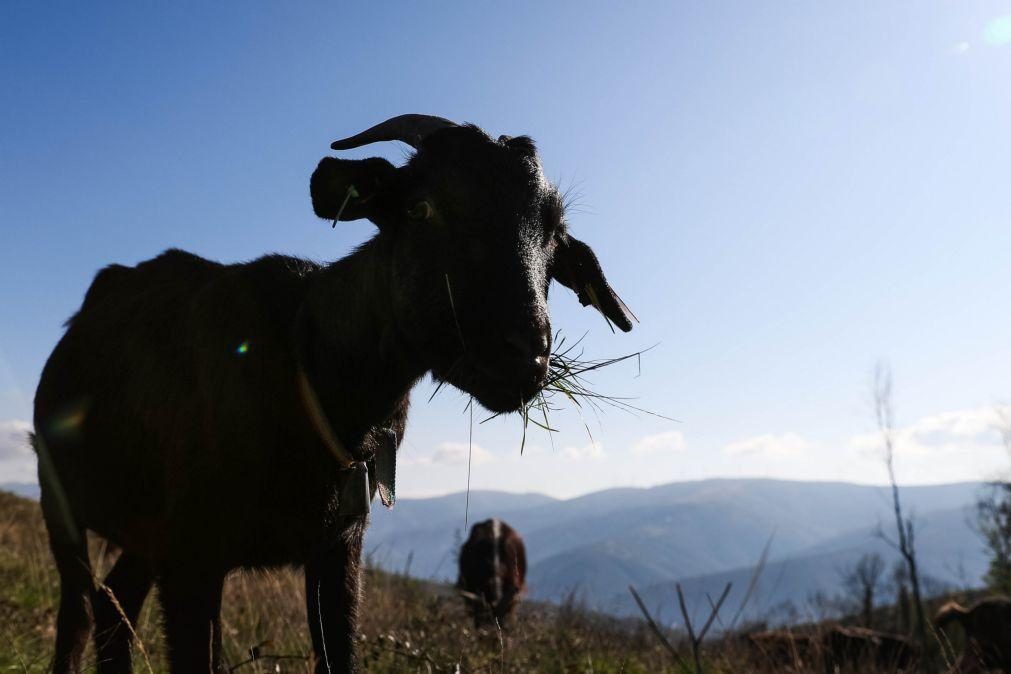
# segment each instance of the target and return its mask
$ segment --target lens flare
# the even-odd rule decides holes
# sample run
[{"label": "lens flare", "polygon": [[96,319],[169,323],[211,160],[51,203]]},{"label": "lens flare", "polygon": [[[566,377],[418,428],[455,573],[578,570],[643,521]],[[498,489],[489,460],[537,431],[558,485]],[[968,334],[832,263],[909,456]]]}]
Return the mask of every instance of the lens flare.
[{"label": "lens flare", "polygon": [[50,417],[46,426],[47,435],[52,438],[71,439],[79,435],[86,417],[87,409],[86,401],[81,401],[66,407]]},{"label": "lens flare", "polygon": [[249,344],[248,340],[242,342],[236,347],[235,352],[238,355],[245,355],[249,350]]}]

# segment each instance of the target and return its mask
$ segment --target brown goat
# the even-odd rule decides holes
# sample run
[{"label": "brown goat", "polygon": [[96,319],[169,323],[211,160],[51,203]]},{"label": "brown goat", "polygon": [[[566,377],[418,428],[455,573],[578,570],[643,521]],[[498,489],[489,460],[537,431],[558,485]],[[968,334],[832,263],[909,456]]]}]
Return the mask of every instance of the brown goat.
[{"label": "brown goat", "polygon": [[786,630],[769,630],[760,632],[754,632],[746,635],[746,640],[755,661],[767,666],[775,666],[778,671],[799,671],[810,661],[818,646],[816,638],[809,634],[801,634]]},{"label": "brown goat", "polygon": [[861,667],[870,665],[888,671],[906,668],[915,659],[916,649],[908,638],[865,628],[836,625],[819,634],[800,634],[785,630],[774,630],[747,634],[747,640],[757,662],[777,667],[777,671],[803,671],[821,661],[825,672],[833,672],[837,666]]},{"label": "brown goat", "polygon": [[1011,673],[1011,599],[1000,597],[991,597],[980,600],[967,609],[952,600],[942,607],[935,616],[934,623],[939,629],[944,629],[953,624],[962,625],[966,638],[965,651],[949,672],[953,674],[973,674],[997,668],[1006,673]]},{"label": "brown goat", "polygon": [[509,622],[525,589],[526,560],[524,543],[519,535],[507,524],[497,519],[490,519],[473,525],[468,539],[461,548],[459,559],[459,574],[457,586],[472,612],[477,627],[493,618],[501,626]]},{"label": "brown goat", "polygon": [[821,643],[825,660],[826,671],[830,671],[833,666],[846,664],[854,666],[869,665],[888,671],[907,668],[915,658],[917,651],[911,640],[903,636],[861,627],[836,626],[821,636]]},{"label": "brown goat", "polygon": [[[534,144],[528,137],[492,137],[476,127],[429,116],[404,114],[331,146],[340,151],[379,141],[402,140],[417,150],[401,168],[379,158],[348,160],[323,158],[309,182],[315,214],[331,221],[369,218],[380,231],[351,255],[326,266],[278,254],[227,266],[174,249],[131,268],[115,264],[100,271],[44,368],[34,402],[42,507],[61,583],[54,670],[77,673],[93,622],[98,672],[130,672],[130,630],[152,585],[158,585],[171,672],[222,672],[220,609],[224,577],[234,568],[304,565],[308,624],[318,673],[356,671],[354,647],[360,601],[359,566],[369,501],[377,489],[392,504],[394,455],[404,433],[410,389],[427,373],[464,391],[492,412],[514,412],[535,396],[547,380],[552,333],[546,304],[550,279],[558,280],[624,331],[631,329],[631,317],[606,281],[591,248],[569,235],[559,191],[545,179]],[[123,551],[98,591],[85,545],[88,530],[105,537]]]}]

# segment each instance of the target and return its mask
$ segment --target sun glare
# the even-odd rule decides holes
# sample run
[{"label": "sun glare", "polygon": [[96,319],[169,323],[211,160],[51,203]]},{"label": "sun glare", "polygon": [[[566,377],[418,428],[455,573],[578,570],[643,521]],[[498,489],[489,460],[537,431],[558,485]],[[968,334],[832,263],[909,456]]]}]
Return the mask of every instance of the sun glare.
[{"label": "sun glare", "polygon": [[985,42],[991,45],[998,46],[1011,43],[1011,14],[1007,14],[992,20],[985,26],[983,37]]}]

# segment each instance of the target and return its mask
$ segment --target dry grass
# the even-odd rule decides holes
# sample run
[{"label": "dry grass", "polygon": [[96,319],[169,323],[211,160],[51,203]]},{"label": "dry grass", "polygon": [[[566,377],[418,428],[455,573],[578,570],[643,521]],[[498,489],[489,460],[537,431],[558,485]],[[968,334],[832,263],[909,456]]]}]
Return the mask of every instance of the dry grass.
[{"label": "dry grass", "polygon": [[[504,633],[494,629],[475,630],[462,602],[448,587],[369,569],[365,581],[366,608],[363,612],[360,651],[365,672],[559,672],[635,673],[677,671],[666,667],[666,655],[646,632],[585,611],[571,604],[560,608],[528,604],[522,606],[514,628]],[[58,597],[58,579],[50,554],[38,504],[0,491],[0,671],[45,672],[54,640],[55,611]],[[310,672],[310,642],[306,623],[302,575],[297,569],[237,572],[226,581],[222,627],[226,661],[240,672]],[[145,605],[136,628],[154,672],[166,671],[157,599],[152,596]],[[109,569],[116,553],[93,540],[92,559],[98,576]],[[135,648],[134,664],[137,671],[148,671],[143,655]],[[253,647],[260,658],[249,662]],[[88,670],[95,669],[90,653]]]},{"label": "dry grass", "polygon": [[[521,605],[513,628],[504,632],[493,629],[475,630],[461,602],[449,587],[370,569],[366,573],[365,596],[360,647],[364,671],[378,673],[486,672],[491,673],[544,672],[562,674],[631,674],[689,672],[686,666],[676,667],[671,657],[642,620],[617,620],[584,609],[571,600],[558,607],[528,602]],[[53,643],[58,581],[50,556],[38,504],[0,492],[0,671],[45,672]],[[301,572],[293,569],[234,573],[226,583],[222,626],[226,660],[238,672],[311,672],[310,642],[306,623]],[[742,637],[730,637],[705,643],[702,656],[704,671],[723,674],[742,672],[825,672],[821,664],[793,668],[777,664],[749,651]],[[166,671],[157,600],[147,601],[136,628],[154,672]],[[98,574],[108,569],[115,553],[93,541],[92,558]],[[669,633],[668,637],[684,657],[689,654],[681,634]],[[881,672],[893,670],[862,667],[839,667],[838,672]],[[135,648],[134,664],[138,672],[149,671],[142,654]],[[943,672],[943,662],[916,671]],[[252,648],[260,658],[250,661]]]}]

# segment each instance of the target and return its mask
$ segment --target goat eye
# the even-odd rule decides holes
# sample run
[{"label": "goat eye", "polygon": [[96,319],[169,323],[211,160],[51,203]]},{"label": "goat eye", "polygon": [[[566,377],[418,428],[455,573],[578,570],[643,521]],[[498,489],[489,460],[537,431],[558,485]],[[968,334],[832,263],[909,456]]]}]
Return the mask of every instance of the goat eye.
[{"label": "goat eye", "polygon": [[549,215],[542,220],[542,225],[544,233],[545,244],[559,235],[563,230],[563,224],[561,218],[556,214],[547,214]]},{"label": "goat eye", "polygon": [[429,202],[423,200],[416,203],[407,213],[408,217],[414,220],[425,221],[431,218],[433,210]]}]

